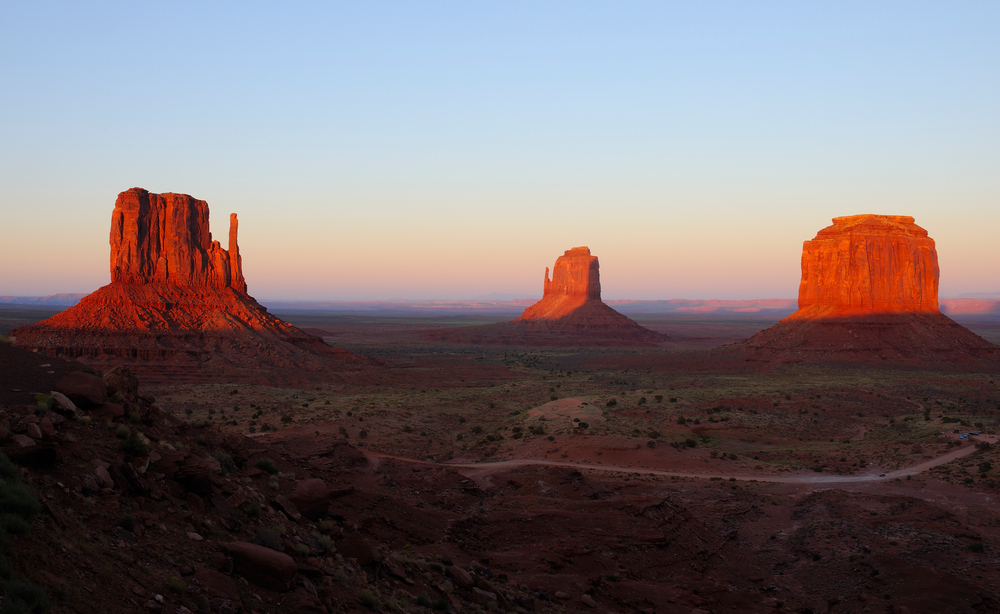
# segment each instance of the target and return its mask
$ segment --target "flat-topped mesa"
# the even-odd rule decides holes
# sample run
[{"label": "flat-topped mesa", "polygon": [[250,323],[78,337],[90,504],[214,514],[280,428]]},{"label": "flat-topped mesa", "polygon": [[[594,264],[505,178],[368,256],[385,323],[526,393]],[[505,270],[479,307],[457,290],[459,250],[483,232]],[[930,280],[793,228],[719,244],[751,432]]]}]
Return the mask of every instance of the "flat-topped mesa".
[{"label": "flat-topped mesa", "polygon": [[207,203],[184,194],[154,194],[140,188],[133,188],[119,194],[113,211],[110,235],[110,263],[111,281],[129,284],[163,283],[181,287],[201,287],[230,288],[245,295],[247,289],[237,242],[238,221],[235,212],[230,217],[229,250],[223,249],[218,241],[213,241],[209,226],[209,211]]},{"label": "flat-topped mesa", "polygon": [[865,214],[833,218],[833,225],[819,231],[813,240],[804,242],[801,264],[802,272],[798,302],[799,310],[789,318],[832,317],[884,313],[938,313],[939,269],[935,244],[926,231],[914,223],[914,217]]},{"label": "flat-topped mesa", "polygon": [[546,266],[542,300],[525,310],[517,321],[541,319],[557,319],[565,316],[589,301],[601,302],[601,293],[598,258],[592,255],[589,248],[584,246],[567,250],[557,259],[552,272],[552,280],[549,279],[549,270]]}]

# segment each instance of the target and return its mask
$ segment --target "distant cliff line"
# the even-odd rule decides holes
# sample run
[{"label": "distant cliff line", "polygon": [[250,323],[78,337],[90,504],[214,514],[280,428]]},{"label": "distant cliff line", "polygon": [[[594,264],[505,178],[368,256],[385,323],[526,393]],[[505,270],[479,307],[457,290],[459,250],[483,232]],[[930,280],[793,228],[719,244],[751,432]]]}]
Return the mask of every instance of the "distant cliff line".
[{"label": "distant cliff line", "polygon": [[[466,301],[448,300],[331,301],[261,300],[262,305],[273,311],[311,311],[355,313],[453,313],[518,315],[538,298],[525,298],[499,301],[473,300]],[[623,299],[604,301],[618,311],[627,314],[709,313],[758,314],[785,317],[796,310],[796,298],[741,300],[703,299],[636,300]],[[976,315],[1000,315],[1000,293],[979,293],[977,298],[940,298],[941,311],[946,314]],[[74,306],[85,294],[66,293],[44,296],[0,296],[0,304],[52,306]]]}]

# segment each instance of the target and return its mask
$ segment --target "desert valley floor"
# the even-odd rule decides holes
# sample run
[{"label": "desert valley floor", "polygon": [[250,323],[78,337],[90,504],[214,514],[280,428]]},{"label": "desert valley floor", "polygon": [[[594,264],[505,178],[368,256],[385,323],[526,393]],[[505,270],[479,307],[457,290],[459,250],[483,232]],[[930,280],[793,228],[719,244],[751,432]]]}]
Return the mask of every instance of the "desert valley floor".
[{"label": "desert valley floor", "polygon": [[[643,315],[633,319],[669,338],[661,346],[636,348],[538,348],[440,344],[428,340],[428,330],[505,320],[492,316],[278,312],[282,318],[339,348],[372,358],[371,364],[304,383],[269,372],[266,382],[203,381],[181,368],[139,373],[140,394],[153,404],[122,425],[70,419],[59,421],[59,461],[40,459],[27,475],[45,506],[28,538],[15,537],[15,564],[54,594],[55,611],[238,611],[347,611],[730,612],[988,612],[1000,610],[1000,428],[1000,368],[921,369],[839,364],[752,364],[713,359],[712,348],[748,337],[779,319],[756,315]],[[153,449],[215,459],[206,488],[194,488],[180,476],[148,471],[124,488],[87,489],[96,459],[115,468],[129,463],[121,441],[141,434]],[[0,397],[14,430],[34,412],[31,393],[46,393],[74,364],[8,348]],[[217,573],[233,562],[219,554],[219,544],[235,540],[271,545],[294,556],[299,579],[292,590],[275,590]],[[320,477],[332,492],[329,508],[310,514],[289,504],[297,484]],[[0,308],[0,333],[46,317],[56,310]],[[959,321],[989,341],[1000,343],[999,319],[970,317]],[[110,603],[85,605],[95,585],[108,592]]]}]

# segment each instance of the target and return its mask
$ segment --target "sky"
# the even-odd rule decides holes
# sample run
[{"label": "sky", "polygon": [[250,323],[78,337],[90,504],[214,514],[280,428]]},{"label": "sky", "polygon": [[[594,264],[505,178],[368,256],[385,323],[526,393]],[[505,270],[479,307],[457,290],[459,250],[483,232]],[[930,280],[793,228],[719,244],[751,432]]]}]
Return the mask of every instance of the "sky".
[{"label": "sky", "polygon": [[0,296],[88,292],[108,282],[108,231],[116,195],[131,187],[190,194],[209,203],[215,235],[226,243],[229,212],[240,214],[240,248],[250,293],[258,298],[318,300],[450,299],[541,296],[543,269],[570,247],[586,245],[599,257],[605,299],[780,298],[797,296],[802,244],[837,216],[865,213],[913,215],[938,243],[942,297],[1000,290],[1000,36],[1000,3],[848,2],[587,2],[53,3],[4,3],[0,34]]}]

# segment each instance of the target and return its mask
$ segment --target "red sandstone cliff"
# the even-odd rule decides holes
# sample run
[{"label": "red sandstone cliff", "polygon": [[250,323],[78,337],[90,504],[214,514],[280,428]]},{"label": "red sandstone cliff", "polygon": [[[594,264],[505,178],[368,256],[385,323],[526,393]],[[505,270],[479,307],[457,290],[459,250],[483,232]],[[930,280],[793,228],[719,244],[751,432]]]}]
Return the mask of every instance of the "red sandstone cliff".
[{"label": "red sandstone cliff", "polygon": [[940,313],[938,306],[939,269],[934,241],[908,216],[857,215],[834,218],[832,226],[825,228],[803,246],[799,310],[777,324],[736,345],[734,350],[746,352],[746,360],[767,362],[830,361],[881,361],[910,364],[966,363],[981,360],[994,361],[1000,358],[1000,349]]},{"label": "red sandstone cliff", "polygon": [[163,283],[183,287],[202,287],[231,288],[245,294],[247,290],[237,243],[238,220],[234,212],[230,217],[229,250],[223,249],[218,241],[213,241],[209,226],[209,211],[207,203],[183,194],[153,194],[141,188],[133,188],[119,194],[113,211],[110,238],[111,281],[130,284]]},{"label": "red sandstone cliff", "polygon": [[329,347],[319,339],[274,316],[247,294],[237,240],[238,224],[236,214],[231,214],[228,251],[211,238],[208,203],[182,194],[152,194],[138,187],[119,194],[112,214],[110,240],[111,283],[83,298],[77,305],[35,325],[17,329],[10,334],[17,346],[101,365],[126,363],[149,378],[171,372],[164,366],[175,366],[175,372],[230,371],[253,375],[261,366],[322,371],[334,366],[328,358],[335,357],[341,363],[362,363],[366,360]]},{"label": "red sandstone cliff", "polygon": [[939,269],[934,241],[923,228],[916,225],[912,217],[868,214],[834,218],[832,225],[819,231],[814,239],[804,243],[802,257],[802,275],[799,292],[799,310],[792,318],[871,313],[937,313]]}]

